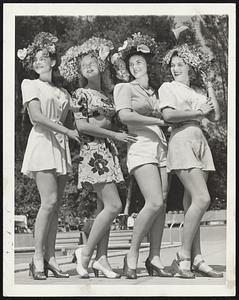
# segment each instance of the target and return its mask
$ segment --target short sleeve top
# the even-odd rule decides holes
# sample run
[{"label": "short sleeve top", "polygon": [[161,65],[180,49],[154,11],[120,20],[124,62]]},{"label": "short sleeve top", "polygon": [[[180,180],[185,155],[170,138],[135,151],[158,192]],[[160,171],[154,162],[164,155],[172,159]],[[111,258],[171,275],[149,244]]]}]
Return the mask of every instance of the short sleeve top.
[{"label": "short sleeve top", "polygon": [[[71,98],[69,93],[65,89],[61,89],[50,84],[42,81],[38,79],[34,80],[24,79],[21,85],[22,93],[23,104],[26,109],[27,105],[31,100],[36,99],[40,101],[41,110],[43,115],[55,122],[64,123],[70,106],[70,100]],[[34,124],[31,119],[32,124]],[[30,113],[29,115],[31,120]]]},{"label": "short sleeve top", "polygon": [[170,82],[172,83],[167,82],[163,83],[161,87],[159,89],[159,95],[160,101],[159,106],[159,110],[163,110],[163,109],[168,107],[171,108],[178,110],[189,111],[194,111],[198,109],[202,104],[206,102],[206,96],[199,93],[194,90],[186,85],[182,83],[174,81]]},{"label": "short sleeve top", "polygon": [[154,90],[150,88],[146,89],[140,85],[136,80],[129,83],[120,83],[115,86],[114,91],[114,100],[116,108],[116,112],[126,108],[133,110],[142,115],[149,116],[154,115],[155,109],[159,104],[159,99],[157,98]]},{"label": "short sleeve top", "polygon": [[78,119],[87,119],[90,117],[94,117],[99,115],[103,115],[104,116],[110,120],[115,114],[115,107],[112,99],[106,96],[100,92],[95,90],[91,89],[78,88],[77,90],[73,92],[72,97],[72,103],[71,103],[74,113],[75,118]]}]

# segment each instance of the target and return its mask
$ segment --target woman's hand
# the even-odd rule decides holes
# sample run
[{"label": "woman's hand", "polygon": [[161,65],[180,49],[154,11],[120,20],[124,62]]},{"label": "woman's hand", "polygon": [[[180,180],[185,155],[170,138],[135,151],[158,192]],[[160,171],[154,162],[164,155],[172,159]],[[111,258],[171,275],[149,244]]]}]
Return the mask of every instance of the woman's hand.
[{"label": "woman's hand", "polygon": [[117,140],[122,142],[129,143],[129,144],[133,143],[137,141],[137,135],[135,134],[129,134],[125,132],[115,132],[114,137]]},{"label": "woman's hand", "polygon": [[207,90],[209,87],[212,87],[212,83],[210,78],[212,78],[212,74],[209,72],[207,75],[204,71],[200,71],[200,74],[202,78],[204,84]]},{"label": "woman's hand", "polygon": [[72,139],[73,139],[79,143],[81,146],[81,142],[78,131],[76,129],[74,130],[68,129],[67,132],[67,136]]},{"label": "woman's hand", "polygon": [[202,104],[198,110],[201,111],[203,116],[206,116],[210,114],[214,109],[214,105],[212,101],[211,102],[211,98],[207,98],[207,99],[206,103]]}]

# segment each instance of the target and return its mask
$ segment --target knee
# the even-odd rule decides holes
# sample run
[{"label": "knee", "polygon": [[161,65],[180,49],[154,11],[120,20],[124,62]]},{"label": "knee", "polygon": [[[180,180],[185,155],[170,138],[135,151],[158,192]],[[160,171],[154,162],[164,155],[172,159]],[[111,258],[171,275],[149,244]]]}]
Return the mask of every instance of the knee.
[{"label": "knee", "polygon": [[43,209],[47,212],[49,213],[56,209],[58,205],[57,200],[57,195],[55,194],[50,194],[52,195],[48,195],[45,199],[42,199],[41,208],[42,209]]},{"label": "knee", "polygon": [[166,205],[165,206],[163,199],[161,202],[160,199],[157,197],[153,197],[155,198],[150,199],[150,201],[147,201],[147,206],[152,210],[156,212],[160,212],[159,211],[164,209]]},{"label": "knee", "polygon": [[210,202],[210,198],[209,194],[201,194],[197,196],[197,206],[202,210],[207,210],[208,206],[209,208]]},{"label": "knee", "polygon": [[110,212],[114,215],[118,215],[121,211],[122,210],[122,206],[121,202],[119,202],[112,204],[109,208]]}]

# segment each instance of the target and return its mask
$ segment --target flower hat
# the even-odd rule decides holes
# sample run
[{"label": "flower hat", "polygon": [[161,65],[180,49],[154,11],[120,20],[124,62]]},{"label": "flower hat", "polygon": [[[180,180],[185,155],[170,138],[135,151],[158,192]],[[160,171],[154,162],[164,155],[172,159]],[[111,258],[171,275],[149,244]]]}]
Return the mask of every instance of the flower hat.
[{"label": "flower hat", "polygon": [[60,74],[68,81],[70,82],[78,78],[81,74],[79,60],[80,56],[88,54],[92,54],[93,56],[97,58],[98,63],[100,72],[104,72],[106,65],[106,59],[108,58],[110,51],[114,49],[113,43],[109,40],[104,39],[96,37],[92,37],[79,46],[74,46],[70,47],[67,51],[61,58],[61,63],[59,67]]},{"label": "flower hat", "polygon": [[190,65],[193,69],[199,72],[201,71],[205,72],[209,70],[211,65],[211,60],[208,54],[206,53],[199,47],[188,46],[188,44],[182,44],[184,45],[177,46],[172,49],[168,51],[163,60],[163,64],[169,65],[172,57],[175,53],[184,60],[186,64]]},{"label": "flower hat", "polygon": [[129,55],[132,50],[133,49],[134,49],[138,52],[146,53],[150,54],[155,55],[158,53],[158,46],[154,38],[153,38],[148,35],[143,35],[139,32],[131,35],[133,36],[124,41],[123,46],[118,48],[118,55],[124,59]]},{"label": "flower hat", "polygon": [[58,41],[57,37],[48,32],[40,32],[40,33],[36,35],[34,39],[32,44],[28,45],[28,47],[26,48],[20,49],[16,52],[18,57],[22,62],[24,67],[28,69],[32,69],[32,66],[34,58],[37,52],[40,50],[46,49],[46,51],[45,55],[49,55],[49,53],[54,54],[56,53],[56,49],[55,45]]}]

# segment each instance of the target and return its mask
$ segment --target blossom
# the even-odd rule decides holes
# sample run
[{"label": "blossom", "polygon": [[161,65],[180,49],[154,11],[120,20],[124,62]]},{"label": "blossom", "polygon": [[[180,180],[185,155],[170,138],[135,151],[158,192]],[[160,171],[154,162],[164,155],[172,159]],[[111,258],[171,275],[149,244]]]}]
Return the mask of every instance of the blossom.
[{"label": "blossom", "polygon": [[27,48],[22,48],[24,49],[20,49],[17,51],[17,55],[20,60],[26,59],[25,58],[27,54]]},{"label": "blossom", "polygon": [[111,58],[111,63],[114,64],[115,64],[120,57],[119,53],[114,53]]},{"label": "blossom", "polygon": [[102,45],[99,50],[99,57],[103,60],[105,60],[109,54],[110,53],[110,49],[109,46],[106,46]]},{"label": "blossom", "polygon": [[125,41],[124,42],[123,46],[118,48],[118,51],[121,51],[127,48],[128,44],[127,40]]},{"label": "blossom", "polygon": [[144,53],[150,53],[150,51],[149,47],[145,46],[147,45],[141,44],[137,46],[137,51],[140,51]]},{"label": "blossom", "polygon": [[99,175],[103,175],[105,172],[109,172],[109,169],[105,166],[109,163],[103,158],[104,157],[96,152],[95,153],[94,151],[93,156],[90,160],[88,164],[92,167],[92,172],[94,173],[98,172]]}]

